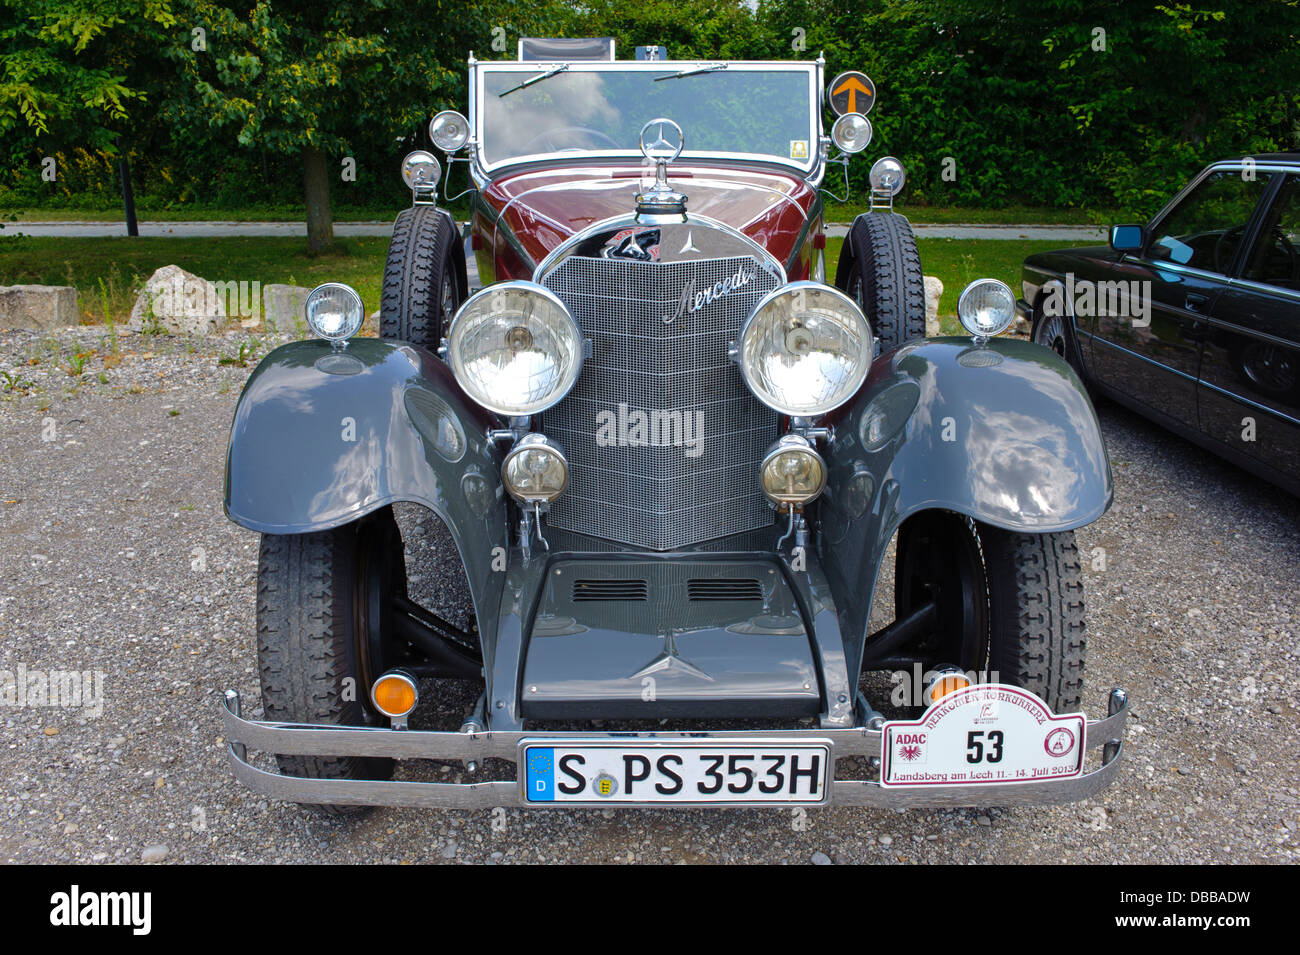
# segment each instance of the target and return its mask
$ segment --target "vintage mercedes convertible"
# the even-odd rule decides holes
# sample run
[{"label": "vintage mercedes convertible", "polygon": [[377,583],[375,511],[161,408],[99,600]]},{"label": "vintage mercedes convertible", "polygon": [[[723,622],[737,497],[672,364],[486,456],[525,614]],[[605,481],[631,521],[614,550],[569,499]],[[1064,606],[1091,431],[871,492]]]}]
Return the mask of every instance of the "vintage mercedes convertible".
[{"label": "vintage mercedes convertible", "polygon": [[[988,805],[1067,801],[1096,793],[1116,776],[1127,709],[1123,691],[1110,691],[1102,719],[1084,717],[1085,596],[1074,530],[1099,518],[1113,499],[1109,461],[1090,400],[1068,363],[1041,345],[995,337],[1015,319],[1015,295],[999,280],[976,280],[961,294],[957,313],[969,336],[926,339],[922,270],[908,219],[892,208],[906,178],[900,162],[884,155],[871,167],[871,207],[848,230],[832,283],[825,281],[824,179],[870,144],[875,87],[859,72],[824,81],[824,62],[672,62],[656,47],[617,61],[610,41],[521,41],[518,61],[469,63],[469,110],[435,115],[429,138],[468,173],[473,217],[463,230],[438,204],[439,160],[417,150],[401,166],[414,203],[397,217],[383,281],[379,339],[358,337],[364,306],[354,289],[331,282],[310,293],[305,316],[317,338],[278,347],[253,372],[239,401],[230,437],[225,506],[230,519],[261,534],[256,615],[263,718],[245,719],[237,692],[225,693],[223,718],[230,765],[240,781],[271,797],[334,807]],[[405,546],[393,506],[427,507],[450,531],[472,598],[472,626],[462,628],[409,597]],[[478,701],[456,727],[420,727],[419,698],[450,679],[474,682]],[[463,767],[453,781],[432,781],[418,763],[392,777],[398,760],[449,760]],[[870,626],[878,575],[892,578],[892,623]],[[893,700],[881,673],[917,675]]]}]

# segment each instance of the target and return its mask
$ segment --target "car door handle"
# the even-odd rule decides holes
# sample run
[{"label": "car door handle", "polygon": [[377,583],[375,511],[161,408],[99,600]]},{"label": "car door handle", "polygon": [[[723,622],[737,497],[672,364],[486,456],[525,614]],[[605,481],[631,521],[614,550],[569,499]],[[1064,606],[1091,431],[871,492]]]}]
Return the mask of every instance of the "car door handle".
[{"label": "car door handle", "polygon": [[1202,311],[1204,307],[1209,301],[1209,296],[1197,293],[1188,292],[1186,296],[1185,301],[1185,307],[1188,311],[1197,312]]}]

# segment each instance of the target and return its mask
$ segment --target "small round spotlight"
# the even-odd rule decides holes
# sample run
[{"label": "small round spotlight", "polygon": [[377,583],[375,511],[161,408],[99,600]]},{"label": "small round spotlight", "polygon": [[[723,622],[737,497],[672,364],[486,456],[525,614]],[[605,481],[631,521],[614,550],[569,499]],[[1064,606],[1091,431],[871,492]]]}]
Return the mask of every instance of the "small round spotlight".
[{"label": "small round spotlight", "polygon": [[308,324],[317,335],[338,345],[344,342],[358,332],[364,320],[364,307],[359,294],[349,286],[341,283],[326,283],[312,290],[308,295],[305,304],[305,313]]},{"label": "small round spotlight", "polygon": [[770,447],[760,467],[760,486],[771,503],[782,509],[795,505],[803,505],[817,498],[826,486],[827,472],[824,460],[805,437],[795,434],[786,434]]},{"label": "small round spotlight", "polygon": [[461,149],[469,139],[469,123],[463,115],[453,110],[444,110],[435,115],[429,125],[430,138],[436,147],[448,153],[453,153]]},{"label": "small round spotlight", "polygon": [[964,328],[979,340],[998,335],[1013,323],[1016,313],[1016,302],[1014,293],[1006,284],[996,279],[982,278],[969,284],[959,298],[957,309],[959,319]]},{"label": "small round spotlight", "polygon": [[402,176],[408,187],[413,191],[431,191],[435,189],[441,177],[441,166],[434,155],[424,150],[416,150],[407,155],[402,162],[401,169]]},{"label": "small round spotlight", "polygon": [[519,440],[503,462],[502,477],[507,490],[516,500],[526,504],[538,504],[549,503],[562,494],[569,482],[569,466],[560,445],[539,434],[528,434]]},{"label": "small round spotlight", "polygon": [[870,185],[873,192],[877,192],[895,196],[902,190],[906,180],[906,173],[903,164],[893,156],[886,156],[877,160],[873,165],[869,174]]},{"label": "small round spotlight", "polygon": [[833,125],[831,133],[832,139],[843,152],[853,154],[860,152],[870,144],[873,136],[872,124],[864,115],[857,113],[846,113],[838,118]]}]

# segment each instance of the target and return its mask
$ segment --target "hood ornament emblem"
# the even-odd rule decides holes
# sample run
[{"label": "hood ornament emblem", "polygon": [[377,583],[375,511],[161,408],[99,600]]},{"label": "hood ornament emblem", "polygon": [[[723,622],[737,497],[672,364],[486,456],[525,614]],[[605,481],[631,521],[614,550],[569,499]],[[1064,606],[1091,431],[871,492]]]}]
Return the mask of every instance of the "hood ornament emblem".
[{"label": "hood ornament emblem", "polygon": [[688,230],[687,240],[683,246],[679,251],[679,254],[683,254],[689,252],[701,252],[701,250],[694,244],[692,232]]},{"label": "hood ornament emblem", "polygon": [[679,157],[684,147],[684,137],[680,126],[670,119],[660,117],[651,120],[642,127],[638,142],[643,155],[655,165],[655,181],[653,186],[636,194],[638,215],[681,215],[684,219],[687,197],[670,186],[667,180],[668,165]]}]

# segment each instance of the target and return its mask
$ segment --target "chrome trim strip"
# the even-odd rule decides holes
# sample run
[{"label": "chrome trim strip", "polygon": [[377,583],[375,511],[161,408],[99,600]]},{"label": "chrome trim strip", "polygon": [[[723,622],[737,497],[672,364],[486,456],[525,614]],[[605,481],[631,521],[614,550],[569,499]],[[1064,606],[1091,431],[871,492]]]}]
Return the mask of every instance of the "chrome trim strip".
[{"label": "chrome trim strip", "polygon": [[[345,805],[376,805],[462,809],[519,806],[529,808],[565,808],[564,804],[529,804],[522,801],[517,780],[474,783],[437,783],[405,781],[334,780],[291,777],[260,769],[247,762],[247,748],[286,755],[349,755],[402,758],[481,760],[490,757],[516,762],[521,742],[543,738],[560,742],[652,740],[656,741],[712,739],[776,743],[831,742],[833,760],[850,756],[880,756],[882,732],[865,728],[637,733],[441,732],[341,727],[242,720],[238,693],[228,690],[222,700],[222,717],[227,761],[235,777],[255,792],[284,801]],[[1119,769],[1128,705],[1122,691],[1112,690],[1109,717],[1087,722],[1086,749],[1105,748],[1101,768],[1072,779],[1020,784],[987,784],[939,789],[932,787],[882,787],[875,781],[833,780],[830,805],[890,808],[1042,804],[1066,802],[1090,797],[1112,782]],[[652,808],[697,808],[657,802]]]},{"label": "chrome trim strip", "polygon": [[1222,396],[1241,404],[1257,410],[1261,413],[1295,426],[1300,426],[1300,420],[1276,408],[1264,405],[1237,392],[1230,391],[1202,378],[1198,378],[1197,382],[1199,386],[1208,388]]},{"label": "chrome trim strip", "polygon": [[[715,151],[709,152],[685,150],[680,161],[686,163],[693,159],[724,158],[730,161],[754,161],[794,168],[806,179],[814,178],[823,164],[819,147],[822,130],[821,111],[818,107],[821,91],[818,81],[816,62],[782,61],[728,61],[727,72],[803,72],[809,77],[810,146],[808,163],[802,164],[776,155]],[[482,89],[486,67],[495,72],[536,72],[536,61],[486,61],[476,63],[471,70],[469,104],[471,126],[477,132],[483,130],[483,118],[479,113],[485,98]],[[511,166],[535,163],[541,160],[574,160],[575,153],[555,152],[516,157],[496,163],[488,163],[481,153],[482,135],[475,135],[468,145],[478,166],[486,176]],[[568,72],[665,72],[665,61],[570,61]],[[639,150],[582,150],[580,158],[630,158],[639,162]],[[678,66],[696,62],[703,64],[715,61],[688,61],[670,61]]]},{"label": "chrome trim strip", "polygon": [[[613,228],[621,223],[637,225],[635,214],[629,211],[608,218],[595,223],[575,234],[553,249],[536,268],[531,281],[542,283],[546,275],[564,260],[572,249],[595,234]],[[686,221],[722,231],[739,240],[750,249],[760,265],[766,265],[778,278],[783,286],[788,280],[785,268],[772,254],[744,233],[720,221],[704,216],[687,212]]]},{"label": "chrome trim strip", "polygon": [[[1300,301],[1300,290],[1287,289],[1239,277],[1228,279],[1228,286],[1249,289],[1266,294],[1272,294]],[[1287,343],[1293,345],[1296,343]]]}]

